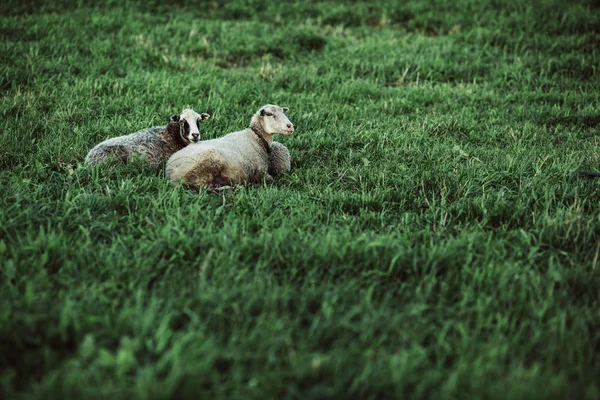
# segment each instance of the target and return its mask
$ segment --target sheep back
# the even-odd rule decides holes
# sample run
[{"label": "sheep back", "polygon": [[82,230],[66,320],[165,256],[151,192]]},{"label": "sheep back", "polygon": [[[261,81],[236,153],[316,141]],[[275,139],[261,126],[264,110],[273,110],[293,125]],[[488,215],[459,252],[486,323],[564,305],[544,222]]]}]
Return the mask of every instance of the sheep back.
[{"label": "sheep back", "polygon": [[248,182],[252,183],[260,181],[267,173],[268,167],[268,159],[267,154],[258,142],[252,135],[255,135],[250,129],[231,133],[220,138],[204,141],[186,147],[172,155],[168,161],[165,170],[165,175],[175,184],[182,182],[189,188],[199,188]]},{"label": "sheep back", "polygon": [[145,160],[157,168],[162,164],[174,153],[180,148],[168,138],[166,134],[167,126],[156,126],[130,134],[118,137],[108,139],[95,146],[86,156],[85,162],[93,165],[97,165],[110,159],[116,158],[125,163],[130,160],[133,154],[139,154],[143,156]]}]

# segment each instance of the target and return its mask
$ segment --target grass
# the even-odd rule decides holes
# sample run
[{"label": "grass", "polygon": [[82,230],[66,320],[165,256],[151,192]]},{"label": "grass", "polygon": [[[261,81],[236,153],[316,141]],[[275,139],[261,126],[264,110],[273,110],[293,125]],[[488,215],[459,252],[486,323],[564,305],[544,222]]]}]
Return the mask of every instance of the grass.
[{"label": "grass", "polygon": [[[5,2],[0,7],[0,100],[0,394],[5,398],[337,398],[378,398],[599,399],[600,353],[600,180],[572,178],[572,170],[599,170],[600,13],[598,1],[430,1],[222,2],[69,2]],[[103,139],[166,123],[168,117],[188,106],[213,116],[203,126],[203,138],[213,138],[246,126],[252,113],[266,102],[286,106],[297,129],[293,136],[276,138],[292,151],[292,171],[271,185],[242,186],[218,196],[177,189],[141,163],[92,169],[80,164],[88,150]]]}]

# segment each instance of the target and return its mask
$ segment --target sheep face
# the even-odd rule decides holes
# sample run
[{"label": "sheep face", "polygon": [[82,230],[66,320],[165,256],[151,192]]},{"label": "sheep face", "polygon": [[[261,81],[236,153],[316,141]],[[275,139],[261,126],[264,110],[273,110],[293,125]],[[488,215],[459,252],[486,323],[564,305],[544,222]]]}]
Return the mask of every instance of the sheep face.
[{"label": "sheep face", "polygon": [[290,135],[294,130],[294,126],[286,115],[288,108],[284,108],[274,105],[266,105],[259,110],[258,114],[262,123],[263,128],[265,132],[270,135],[277,134]]},{"label": "sheep face", "polygon": [[179,115],[173,115],[170,122],[179,124],[179,133],[184,143],[188,144],[198,142],[200,139],[200,129],[199,129],[201,121],[208,119],[210,115],[206,113],[199,114],[190,109],[186,109]]}]

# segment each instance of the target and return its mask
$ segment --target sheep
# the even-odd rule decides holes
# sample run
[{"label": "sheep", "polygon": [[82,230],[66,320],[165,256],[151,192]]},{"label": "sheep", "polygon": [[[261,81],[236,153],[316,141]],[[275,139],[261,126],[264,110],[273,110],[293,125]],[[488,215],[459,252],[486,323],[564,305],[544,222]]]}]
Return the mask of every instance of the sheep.
[{"label": "sheep", "polygon": [[[192,146],[186,147],[172,155],[166,164],[165,175],[174,184],[183,183],[186,188],[196,190],[201,188],[212,189],[233,184],[246,183],[258,183],[264,178],[273,180],[269,173],[269,157],[272,153],[273,134],[291,135],[295,128],[286,115],[288,109],[269,104],[260,108],[251,119],[249,127],[243,130],[230,133],[220,138],[204,141]],[[279,144],[275,146],[274,164],[270,171],[278,174],[289,169],[289,153],[283,145]]]},{"label": "sheep", "polygon": [[115,156],[125,163],[135,155],[142,155],[146,161],[157,169],[163,166],[170,156],[191,143],[197,143],[200,139],[199,123],[211,117],[206,113],[199,114],[191,109],[184,109],[180,115],[172,115],[167,126],[156,126],[127,135],[108,139],[95,146],[85,157],[85,164],[97,165]]}]

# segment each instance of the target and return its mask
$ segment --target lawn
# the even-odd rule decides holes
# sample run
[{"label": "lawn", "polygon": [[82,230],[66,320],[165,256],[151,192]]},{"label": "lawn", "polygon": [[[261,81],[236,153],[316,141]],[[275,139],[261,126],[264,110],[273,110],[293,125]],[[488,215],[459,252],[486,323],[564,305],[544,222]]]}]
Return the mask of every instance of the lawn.
[{"label": "lawn", "polygon": [[[469,0],[403,1],[177,1],[167,6],[158,1],[6,1],[0,8],[0,398],[78,398],[143,399],[189,398],[296,399],[350,398],[515,399],[600,399],[600,179],[574,178],[575,170],[600,170],[600,5],[598,1]],[[140,162],[92,168],[81,163],[89,150],[100,141],[166,122],[186,107],[212,115],[201,127],[204,140],[245,128],[257,108],[268,103],[288,107],[295,134],[275,137],[290,149],[293,170],[274,182],[240,186],[219,194],[186,192]]]}]

